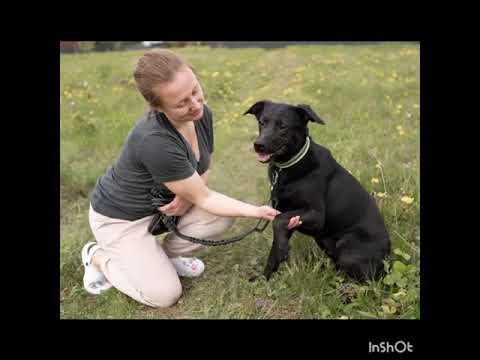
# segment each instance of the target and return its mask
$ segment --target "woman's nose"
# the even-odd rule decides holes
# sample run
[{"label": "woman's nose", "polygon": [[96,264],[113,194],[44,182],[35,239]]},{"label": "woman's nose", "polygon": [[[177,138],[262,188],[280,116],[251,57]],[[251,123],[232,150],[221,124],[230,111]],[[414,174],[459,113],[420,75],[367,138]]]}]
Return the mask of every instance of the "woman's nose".
[{"label": "woman's nose", "polygon": [[201,99],[199,98],[194,98],[196,97],[192,98],[191,107],[191,109],[197,109],[199,108],[201,104]]}]

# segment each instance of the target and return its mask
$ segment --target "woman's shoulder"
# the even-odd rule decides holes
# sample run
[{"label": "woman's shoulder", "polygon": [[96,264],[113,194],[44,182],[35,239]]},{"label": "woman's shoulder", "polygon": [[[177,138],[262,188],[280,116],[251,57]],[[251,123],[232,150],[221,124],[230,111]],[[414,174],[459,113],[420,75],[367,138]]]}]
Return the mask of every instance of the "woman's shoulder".
[{"label": "woman's shoulder", "polygon": [[156,118],[150,114],[146,114],[140,118],[134,127],[135,128],[131,131],[135,133],[137,138],[143,143],[147,142],[150,143],[158,143],[156,144],[167,142],[176,142],[175,136],[167,129],[159,124]]},{"label": "woman's shoulder", "polygon": [[169,131],[163,126],[159,122],[154,113],[150,112],[145,114],[139,119],[134,128],[134,130],[143,135],[168,135]]}]

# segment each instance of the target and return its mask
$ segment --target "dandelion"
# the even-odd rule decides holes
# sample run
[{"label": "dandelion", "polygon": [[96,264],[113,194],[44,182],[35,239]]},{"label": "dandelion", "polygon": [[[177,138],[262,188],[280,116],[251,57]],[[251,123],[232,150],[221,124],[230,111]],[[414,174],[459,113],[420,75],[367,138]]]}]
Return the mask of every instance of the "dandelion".
[{"label": "dandelion", "polygon": [[407,196],[403,196],[401,199],[401,201],[407,204],[411,204],[414,200],[414,198]]},{"label": "dandelion", "polygon": [[387,197],[387,193],[385,192],[381,192],[376,194],[379,198],[385,198]]},{"label": "dandelion", "polygon": [[215,73],[212,73],[211,77],[214,78],[218,76],[220,74],[217,72],[213,72]]},{"label": "dandelion", "polygon": [[339,319],[341,320],[345,320],[349,319],[349,317],[344,315],[342,315],[342,317],[341,315]]},{"label": "dandelion", "polygon": [[226,71],[224,75],[226,75],[224,76],[228,78],[232,77],[232,74],[228,71]]},{"label": "dandelion", "polygon": [[317,92],[317,94],[321,95],[322,94],[322,90],[320,89],[318,89]]},{"label": "dandelion", "polygon": [[377,184],[379,183],[379,179],[375,178],[372,178],[371,181],[372,183]]},{"label": "dandelion", "polygon": [[415,108],[419,108],[419,105],[417,104],[413,104],[414,109]]}]

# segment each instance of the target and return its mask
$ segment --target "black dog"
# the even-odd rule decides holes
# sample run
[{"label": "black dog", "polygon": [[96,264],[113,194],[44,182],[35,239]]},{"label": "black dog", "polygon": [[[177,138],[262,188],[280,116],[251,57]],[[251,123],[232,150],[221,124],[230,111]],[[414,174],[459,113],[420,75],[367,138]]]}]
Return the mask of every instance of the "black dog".
[{"label": "black dog", "polygon": [[255,114],[259,124],[259,134],[253,146],[261,163],[269,163],[269,177],[272,184],[272,206],[282,212],[273,222],[274,239],[264,274],[268,281],[273,272],[277,271],[281,262],[287,260],[289,249],[289,240],[293,231],[287,228],[290,218],[299,215],[302,224],[294,229],[314,238],[317,243],[335,263],[337,270],[343,271],[357,281],[376,279],[383,275],[383,259],[390,253],[390,240],[382,217],[374,199],[350,173],[337,163],[328,149],[315,143],[309,138],[307,125],[309,121],[325,124],[308,105],[295,106],[267,101],[261,101],[256,103],[243,114]]}]

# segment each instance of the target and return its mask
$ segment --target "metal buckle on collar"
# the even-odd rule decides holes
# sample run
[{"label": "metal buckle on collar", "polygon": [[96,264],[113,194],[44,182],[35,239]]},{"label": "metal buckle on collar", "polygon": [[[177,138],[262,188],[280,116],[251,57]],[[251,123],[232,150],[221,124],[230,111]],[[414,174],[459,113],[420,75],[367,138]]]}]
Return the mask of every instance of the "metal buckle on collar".
[{"label": "metal buckle on collar", "polygon": [[280,173],[282,169],[280,168],[276,168],[278,169],[274,170],[272,177],[271,190],[272,191],[278,180],[279,173]]}]

